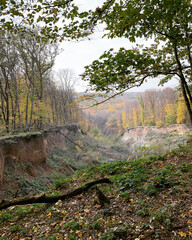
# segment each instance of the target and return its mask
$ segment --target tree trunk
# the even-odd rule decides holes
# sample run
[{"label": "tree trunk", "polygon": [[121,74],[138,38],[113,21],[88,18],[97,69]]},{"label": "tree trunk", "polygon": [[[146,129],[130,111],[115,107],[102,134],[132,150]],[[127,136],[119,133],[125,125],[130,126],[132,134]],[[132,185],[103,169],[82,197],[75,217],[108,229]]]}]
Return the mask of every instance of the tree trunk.
[{"label": "tree trunk", "polygon": [[179,74],[181,87],[182,92],[185,102],[189,115],[191,124],[192,124],[192,111],[189,99],[188,98],[186,91],[187,90],[190,99],[191,101],[191,96],[190,92],[188,88],[188,86],[183,73],[181,63],[179,59],[179,56],[178,55],[176,43],[172,44],[174,45],[174,50],[175,56],[179,70]]}]

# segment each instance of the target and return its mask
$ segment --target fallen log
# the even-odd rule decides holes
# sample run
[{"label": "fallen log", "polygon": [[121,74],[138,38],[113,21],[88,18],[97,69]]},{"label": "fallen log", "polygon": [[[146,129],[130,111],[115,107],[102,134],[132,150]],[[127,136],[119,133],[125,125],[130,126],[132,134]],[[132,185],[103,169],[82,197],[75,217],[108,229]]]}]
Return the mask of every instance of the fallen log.
[{"label": "fallen log", "polygon": [[103,183],[106,183],[111,184],[111,181],[107,178],[102,178],[104,179],[99,179],[86,184],[85,185],[70,192],[62,195],[56,196],[48,196],[44,193],[39,195],[33,196],[22,197],[17,199],[9,200],[2,200],[0,203],[0,210],[5,209],[11,206],[19,205],[23,205],[37,203],[54,203],[60,200],[65,200],[65,199],[79,195],[86,191],[95,185]]}]

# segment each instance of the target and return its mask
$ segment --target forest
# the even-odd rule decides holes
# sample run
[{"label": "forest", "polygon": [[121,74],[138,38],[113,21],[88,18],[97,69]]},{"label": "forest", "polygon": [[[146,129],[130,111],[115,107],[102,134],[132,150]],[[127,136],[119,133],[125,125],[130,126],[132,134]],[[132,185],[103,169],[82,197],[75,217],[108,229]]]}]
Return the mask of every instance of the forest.
[{"label": "forest", "polygon": [[[82,127],[86,131],[90,131],[94,128],[98,128],[104,135],[108,136],[117,135],[119,136],[124,133],[127,128],[138,126],[168,126],[174,124],[183,124],[190,125],[190,121],[186,106],[183,98],[180,92],[174,89],[170,88],[164,88],[163,90],[153,89],[147,90],[143,92],[129,92],[108,101],[102,104],[95,106],[89,108],[90,103],[85,100],[90,98],[85,95],[84,103],[81,104],[86,114],[85,116],[86,118]],[[102,98],[97,95],[93,97],[99,101],[101,101]],[[96,132],[96,129],[92,130]]]},{"label": "forest", "polygon": [[33,33],[29,33],[24,36],[20,33],[15,34],[13,33],[1,36],[0,65],[0,110],[1,134],[26,131],[39,130],[52,125],[75,123],[79,123],[86,132],[96,127],[106,135],[121,135],[127,128],[135,126],[164,126],[183,123],[190,124],[190,119],[185,102],[180,90],[168,88],[161,90],[153,89],[138,93],[136,92],[126,93],[96,106],[91,106],[89,99],[92,103],[95,98],[99,100],[104,99],[104,94],[76,93],[74,89],[77,79],[73,70],[69,69],[62,69],[57,72],[53,71],[54,62],[60,50],[58,44],[54,43],[47,43],[37,39]]},{"label": "forest", "polygon": [[57,72],[53,71],[54,62],[59,52],[58,44],[39,41],[30,31],[24,38],[21,33],[13,34],[7,34],[1,37],[0,64],[0,75],[1,79],[0,86],[0,110],[1,134],[35,130],[39,130],[52,125],[75,123],[80,124],[84,131],[89,131],[97,127],[104,135],[121,135],[127,128],[135,126],[164,126],[183,123],[190,124],[189,115],[183,98],[180,91],[168,88],[162,90],[152,89],[140,93],[136,92],[126,93],[97,106],[91,106],[92,101],[98,98],[98,101],[104,98],[102,94],[80,93],[76,93],[74,89],[77,80],[74,71],[70,69],[62,69]]},{"label": "forest", "polygon": [[[191,183],[192,173],[192,37],[192,0],[101,0],[97,1],[81,0],[1,0],[0,5],[0,179],[0,240],[114,240],[149,240],[192,239],[192,210],[191,203],[192,187]],[[60,44],[66,41],[78,43],[82,41],[91,41],[93,45],[99,31],[102,41],[119,39],[128,43],[123,46],[108,48],[89,63],[77,78],[74,69],[65,68],[55,71],[56,60],[62,50]],[[84,93],[75,91],[78,78],[87,83],[87,89]],[[152,86],[156,80],[161,88],[140,91],[136,89],[148,83]],[[175,88],[162,86],[177,81],[179,85]],[[96,52],[102,45],[95,45]]]},{"label": "forest", "polygon": [[24,37],[22,33],[7,33],[1,36],[0,65],[0,111],[1,133],[20,132],[24,131],[39,130],[47,126],[70,123],[80,121],[81,113],[78,109],[77,104],[74,99],[74,85],[76,81],[76,77],[74,71],[70,69],[62,69],[57,72],[53,72],[54,61],[59,52],[58,44],[47,43],[37,39],[33,33],[27,32]]},{"label": "forest", "polygon": [[[132,88],[140,86],[146,81],[159,78],[159,85],[178,79],[180,84],[176,94],[170,89],[155,93],[151,90],[139,95],[131,101],[124,101],[124,107],[113,116],[113,107],[104,112],[109,116],[109,120],[105,121],[107,126],[112,126],[116,120],[117,129],[113,131],[120,134],[126,127],[139,126],[163,126],[175,123],[185,123],[189,124],[192,120],[191,71],[192,67],[191,46],[191,2],[187,0],[173,2],[165,1],[153,3],[147,0],[126,2],[122,1],[107,0],[99,7],[86,11],[73,0],[60,2],[54,0],[49,3],[43,0],[34,2],[24,1],[3,1],[0,7],[2,14],[0,20],[1,35],[0,72],[1,81],[0,88],[0,118],[2,130],[7,132],[20,131],[27,131],[33,129],[42,129],[44,125],[61,124],[75,122],[84,124],[83,114],[77,103],[83,98],[77,99],[74,92],[75,76],[72,70],[63,69],[56,74],[53,70],[54,62],[60,51],[58,42],[67,41],[79,41],[91,38],[98,27],[102,27],[104,36],[110,39],[119,38],[125,38],[130,42],[136,43],[134,48],[126,49],[122,47],[117,51],[113,49],[106,51],[89,65],[84,67],[84,71],[81,75],[82,80],[89,82],[89,90],[103,93],[109,93],[117,96]],[[146,44],[137,44],[137,41],[143,39]],[[92,117],[87,117],[86,122]]]}]

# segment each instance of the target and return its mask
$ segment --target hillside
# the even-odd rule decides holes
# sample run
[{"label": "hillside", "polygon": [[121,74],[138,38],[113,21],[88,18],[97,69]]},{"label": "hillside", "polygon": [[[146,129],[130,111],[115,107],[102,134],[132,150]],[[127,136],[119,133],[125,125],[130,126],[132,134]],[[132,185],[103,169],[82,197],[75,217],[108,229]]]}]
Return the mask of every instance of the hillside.
[{"label": "hillside", "polygon": [[108,144],[103,141],[98,141],[83,133],[77,124],[72,125],[66,125],[52,128],[39,132],[24,133],[0,138],[0,201],[5,198],[15,198],[30,194],[37,194],[49,190],[55,180],[61,177],[70,175],[81,169],[94,165],[114,161],[126,159],[129,153],[128,148],[122,146],[116,146]]},{"label": "hillside", "polygon": [[192,144],[188,143],[185,147],[181,147],[163,155],[153,156],[131,161],[118,161],[95,166],[77,172],[69,178],[61,178],[55,181],[52,188],[48,193],[50,195],[59,195],[73,190],[91,181],[105,177],[109,178],[112,184],[101,184],[99,188],[111,202],[103,205],[97,190],[93,187],[85,193],[54,204],[37,204],[13,207],[1,211],[0,216],[0,224],[1,240],[6,239],[50,239],[82,239],[86,240],[91,239],[99,239],[103,240],[118,239],[191,239],[192,235],[192,220],[191,197],[192,189],[191,185],[192,169],[191,157],[192,153]]},{"label": "hillside", "polygon": [[143,156],[158,154],[163,153],[167,151],[169,151],[178,147],[178,145],[185,145],[191,132],[191,128],[183,124],[175,124],[170,126],[162,127],[155,126],[147,127],[141,127],[143,126],[128,128],[120,138],[119,141],[123,146],[127,146],[130,150],[130,155],[129,153],[128,159],[134,159]]}]

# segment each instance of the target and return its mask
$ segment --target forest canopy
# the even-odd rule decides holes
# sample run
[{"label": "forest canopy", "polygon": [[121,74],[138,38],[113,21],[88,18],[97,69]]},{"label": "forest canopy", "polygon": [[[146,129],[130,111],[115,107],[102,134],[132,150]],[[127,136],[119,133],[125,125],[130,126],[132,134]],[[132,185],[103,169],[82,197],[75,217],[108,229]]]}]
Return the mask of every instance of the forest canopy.
[{"label": "forest canopy", "polygon": [[99,59],[94,61],[90,66],[85,67],[85,71],[82,75],[83,79],[89,82],[93,90],[109,92],[113,90],[121,92],[136,86],[140,86],[146,80],[151,81],[158,76],[161,85],[174,78],[180,79],[180,86],[189,115],[192,123],[192,99],[190,87],[192,78],[192,58],[191,54],[192,36],[192,13],[191,0],[178,0],[174,1],[166,0],[132,0],[128,1],[122,0],[107,0],[101,5],[94,10],[80,11],[74,0],[62,1],[55,0],[49,1],[6,1],[1,2],[0,10],[2,13],[1,20],[1,29],[4,31],[12,29],[22,31],[26,28],[32,29],[37,23],[41,23],[41,27],[40,37],[43,39],[61,40],[80,39],[91,36],[99,24],[103,24],[105,30],[104,35],[109,38],[123,37],[133,42],[137,42],[139,37],[146,40],[153,39],[152,43],[149,47],[137,45],[134,49],[121,48],[117,51],[110,50],[105,52]]}]

